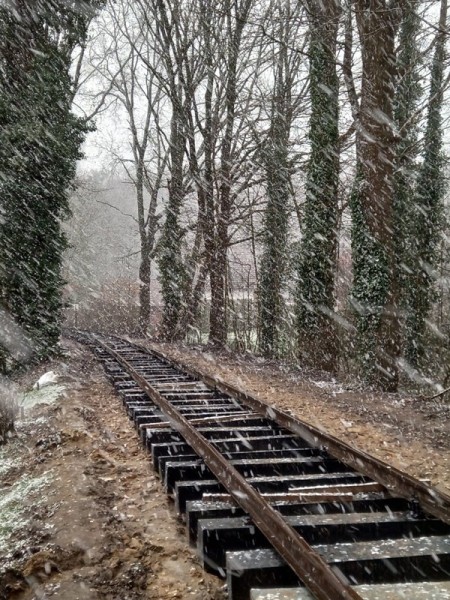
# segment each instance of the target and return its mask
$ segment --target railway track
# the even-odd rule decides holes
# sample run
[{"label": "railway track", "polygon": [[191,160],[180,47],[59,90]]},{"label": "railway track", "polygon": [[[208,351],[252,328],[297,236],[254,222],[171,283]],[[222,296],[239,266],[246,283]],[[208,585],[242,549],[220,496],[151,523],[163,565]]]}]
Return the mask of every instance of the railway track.
[{"label": "railway track", "polygon": [[153,465],[186,525],[190,543],[197,546],[198,555],[205,569],[227,579],[229,600],[345,600],[450,599],[450,497],[445,495],[295,418],[252,397],[229,385],[170,361],[162,355],[121,339],[78,334],[78,339],[91,346],[115,387],[145,446],[151,454]]}]

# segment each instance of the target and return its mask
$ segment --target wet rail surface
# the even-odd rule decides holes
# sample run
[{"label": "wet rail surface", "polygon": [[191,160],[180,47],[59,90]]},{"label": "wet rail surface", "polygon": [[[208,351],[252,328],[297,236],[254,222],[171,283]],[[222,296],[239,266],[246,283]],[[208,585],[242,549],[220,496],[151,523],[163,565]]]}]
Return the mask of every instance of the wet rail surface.
[{"label": "wet rail surface", "polygon": [[369,456],[234,388],[174,363],[163,356],[121,339],[78,335],[78,339],[89,344],[102,363],[153,462],[167,493],[172,497],[179,515],[185,521],[190,544],[196,545],[199,557],[205,569],[227,579],[229,600],[380,599],[450,599],[450,498]]}]

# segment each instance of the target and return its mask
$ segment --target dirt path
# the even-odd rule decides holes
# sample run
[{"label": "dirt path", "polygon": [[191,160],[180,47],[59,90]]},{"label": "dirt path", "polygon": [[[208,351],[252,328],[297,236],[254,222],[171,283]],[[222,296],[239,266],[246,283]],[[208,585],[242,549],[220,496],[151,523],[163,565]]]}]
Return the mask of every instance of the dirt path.
[{"label": "dirt path", "polygon": [[369,453],[418,478],[430,481],[434,485],[450,495],[450,406],[444,402],[435,401],[431,402],[400,394],[387,394],[364,392],[350,389],[330,380],[315,378],[285,365],[253,357],[235,357],[225,353],[218,354],[201,350],[167,344],[146,343],[150,346],[202,372],[225,380],[271,404],[290,411],[303,420]]},{"label": "dirt path", "polygon": [[[199,566],[194,551],[187,546],[184,531],[151,468],[148,457],[138,443],[136,434],[126,418],[118,399],[89,351],[67,341],[67,360],[45,367],[63,373],[64,395],[52,403],[35,406],[18,425],[18,437],[2,449],[0,455],[0,599],[28,600],[50,598],[65,600],[113,600],[164,599],[218,600],[223,597],[221,581],[205,574]],[[28,389],[43,372],[42,368],[23,377],[18,383],[19,390]],[[9,530],[1,526],[7,523]]]}]

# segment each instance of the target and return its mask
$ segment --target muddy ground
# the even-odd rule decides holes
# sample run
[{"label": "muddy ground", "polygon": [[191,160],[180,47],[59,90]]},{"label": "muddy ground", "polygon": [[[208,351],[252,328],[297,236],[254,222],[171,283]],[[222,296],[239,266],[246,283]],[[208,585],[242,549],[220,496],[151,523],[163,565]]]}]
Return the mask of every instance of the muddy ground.
[{"label": "muddy ground", "polygon": [[66,341],[67,354],[64,360],[34,370],[16,382],[18,390],[29,390],[43,372],[52,369],[60,373],[65,390],[62,396],[50,404],[41,404],[27,411],[17,426],[17,435],[0,453],[0,600],[24,600],[40,599],[81,600],[115,600],[162,599],[220,600],[223,596],[223,581],[202,572],[193,549],[186,544],[185,532],[162,489],[145,452],[139,445],[135,431],[127,419],[120,403],[96,362],[88,350]]},{"label": "muddy ground", "polygon": [[[220,600],[225,597],[222,581],[206,574],[200,569],[194,550],[187,546],[184,528],[177,518],[117,398],[99,366],[88,350],[70,341],[64,341],[65,358],[30,372],[16,380],[15,394],[29,392],[40,375],[52,369],[59,373],[64,390],[56,400],[50,395],[47,402],[27,409],[17,426],[17,435],[0,452],[0,599],[25,600],[50,598],[64,600],[113,600],[164,599]],[[306,421],[420,478],[427,479],[445,491],[450,491],[449,455],[450,441],[449,411],[446,402],[429,402],[400,395],[381,395],[353,390],[326,379],[305,374],[295,368],[250,357],[234,357],[228,354],[215,354],[195,349],[158,344],[158,349],[202,371],[224,379],[284,409],[288,409]]]}]

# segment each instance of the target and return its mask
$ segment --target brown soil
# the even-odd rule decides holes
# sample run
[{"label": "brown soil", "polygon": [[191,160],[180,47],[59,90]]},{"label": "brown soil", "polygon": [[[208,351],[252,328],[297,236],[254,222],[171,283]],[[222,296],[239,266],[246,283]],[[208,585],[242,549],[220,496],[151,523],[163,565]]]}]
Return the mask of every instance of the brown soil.
[{"label": "brown soil", "polygon": [[292,366],[251,356],[239,356],[165,344],[147,343],[151,347],[199,371],[222,379],[271,404],[291,412],[301,419],[342,440],[420,479],[427,480],[446,493],[450,493],[450,405],[441,400],[430,401],[404,394],[385,394],[351,389],[318,374],[314,377]]},{"label": "brown soil", "polygon": [[0,559],[0,599],[30,600],[48,598],[64,600],[110,600],[167,599],[218,600],[223,597],[223,582],[202,572],[193,549],[186,544],[185,532],[150,465],[149,458],[140,446],[135,432],[124,413],[119,400],[89,351],[71,342],[65,342],[69,353],[64,363],[57,362],[29,373],[18,382],[20,390],[28,389],[45,370],[63,371],[67,394],[52,405],[39,405],[17,427],[18,437],[10,442],[7,452],[10,458],[22,461],[25,467],[8,471],[0,484],[0,496],[16,482],[24,472],[33,477],[49,472],[51,480],[45,491],[45,503],[26,508],[32,521],[16,533],[15,546],[9,556]]}]

